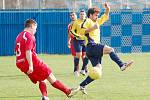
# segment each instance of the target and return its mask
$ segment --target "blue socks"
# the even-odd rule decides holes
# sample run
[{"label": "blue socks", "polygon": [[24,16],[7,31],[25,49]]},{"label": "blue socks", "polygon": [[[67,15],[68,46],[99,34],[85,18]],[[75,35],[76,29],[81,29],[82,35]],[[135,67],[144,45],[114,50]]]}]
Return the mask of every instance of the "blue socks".
[{"label": "blue socks", "polygon": [[124,63],[123,63],[115,52],[112,52],[109,54],[111,59],[118,64],[120,68],[122,67]]},{"label": "blue socks", "polygon": [[[75,56],[74,61],[74,72],[77,71],[78,71],[79,67],[79,58],[76,58]],[[86,56],[83,60],[83,63],[82,70],[86,70],[86,67],[88,63],[89,60]]]},{"label": "blue socks", "polygon": [[79,58],[76,58],[75,56],[74,61],[74,72],[77,71],[78,71],[79,67]]},{"label": "blue socks", "polygon": [[83,65],[81,70],[86,70],[86,67],[89,61],[89,60],[86,56],[83,60]]},{"label": "blue socks", "polygon": [[82,87],[84,87],[93,81],[95,81],[89,77],[89,76],[79,85]]}]

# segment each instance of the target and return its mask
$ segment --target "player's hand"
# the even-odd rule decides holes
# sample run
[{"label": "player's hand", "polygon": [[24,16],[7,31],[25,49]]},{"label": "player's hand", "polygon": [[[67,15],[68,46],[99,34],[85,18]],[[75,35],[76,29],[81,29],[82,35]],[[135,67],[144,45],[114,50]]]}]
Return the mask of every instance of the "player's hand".
[{"label": "player's hand", "polygon": [[68,42],[68,48],[71,48],[71,44],[72,43]]},{"label": "player's hand", "polygon": [[104,8],[110,10],[110,5],[109,7],[108,3],[105,2],[104,4]]},{"label": "player's hand", "polygon": [[28,75],[32,73],[33,71],[33,66],[29,66],[29,68],[27,72]]},{"label": "player's hand", "polygon": [[104,8],[106,9],[105,13],[108,17],[109,16],[110,10],[110,5],[109,7],[108,3],[104,3]]}]

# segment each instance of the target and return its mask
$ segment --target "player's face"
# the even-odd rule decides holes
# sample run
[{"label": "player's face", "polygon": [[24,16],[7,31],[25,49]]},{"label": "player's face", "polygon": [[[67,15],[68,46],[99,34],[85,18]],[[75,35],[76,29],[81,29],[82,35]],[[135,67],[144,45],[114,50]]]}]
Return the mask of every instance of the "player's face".
[{"label": "player's face", "polygon": [[70,19],[73,21],[77,19],[77,17],[75,13],[71,13],[70,15]]},{"label": "player's face", "polygon": [[36,24],[32,24],[31,29],[31,30],[33,34],[33,36],[36,32],[37,26]]},{"label": "player's face", "polygon": [[92,15],[90,15],[90,17],[93,21],[97,21],[99,14],[100,13],[95,13]]},{"label": "player's face", "polygon": [[82,19],[82,20],[86,18],[86,13],[84,12],[80,12],[80,19]]}]

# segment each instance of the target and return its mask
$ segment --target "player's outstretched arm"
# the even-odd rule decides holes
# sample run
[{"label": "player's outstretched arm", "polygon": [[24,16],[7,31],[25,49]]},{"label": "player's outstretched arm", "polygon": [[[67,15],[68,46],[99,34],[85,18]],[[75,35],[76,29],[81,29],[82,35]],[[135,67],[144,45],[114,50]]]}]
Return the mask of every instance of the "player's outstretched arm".
[{"label": "player's outstretched arm", "polygon": [[104,14],[98,19],[98,21],[99,27],[101,25],[109,19],[110,7],[107,3],[104,3],[104,8],[106,9]]}]

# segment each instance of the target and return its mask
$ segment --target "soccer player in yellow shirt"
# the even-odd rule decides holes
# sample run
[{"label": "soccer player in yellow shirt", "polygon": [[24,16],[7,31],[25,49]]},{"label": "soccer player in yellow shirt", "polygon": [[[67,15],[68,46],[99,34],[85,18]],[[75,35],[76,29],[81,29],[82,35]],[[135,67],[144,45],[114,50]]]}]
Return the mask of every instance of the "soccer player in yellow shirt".
[{"label": "soccer player in yellow shirt", "polygon": [[[88,59],[85,54],[86,54],[85,40],[85,36],[79,38],[75,37],[74,37],[73,41],[73,45],[76,53],[76,55],[74,59],[74,74],[75,76],[79,76],[79,61],[82,56],[83,64],[82,68],[80,72],[82,75],[86,75],[86,67],[88,63]],[[80,35],[80,30],[82,26],[82,24],[85,20],[86,22],[86,14],[84,10],[81,10],[80,13],[80,18],[79,18],[75,21],[74,22],[72,26],[71,31],[71,33],[73,33],[72,31],[77,32],[75,33]]]},{"label": "soccer player in yellow shirt", "polygon": [[[80,33],[84,34],[87,38],[88,42],[87,40],[86,54],[89,59],[91,62],[93,70],[91,71],[95,70],[95,73],[97,73],[97,70],[94,69],[100,69],[99,72],[100,74],[97,75],[101,75],[102,69],[101,62],[103,54],[109,54],[110,58],[115,62],[116,62],[122,71],[126,69],[128,67],[134,62],[132,61],[130,61],[125,63],[118,57],[116,53],[115,53],[113,48],[106,45],[104,45],[100,44],[100,31],[99,26],[100,26],[105,22],[108,20],[109,16],[110,8],[108,4],[106,3],[105,2],[104,6],[106,10],[104,14],[99,18],[98,18],[100,10],[96,7],[90,8],[88,10],[88,14],[87,14],[89,19],[82,25],[82,30],[80,30]],[[89,74],[86,79],[82,82],[81,81],[79,88],[78,86],[77,91],[81,91],[82,93],[87,94],[85,90],[85,87],[90,83],[97,79],[98,78],[91,77],[94,76]],[[91,27],[95,25],[95,23],[98,27],[98,28],[92,31],[87,33],[86,30]],[[77,35],[78,39],[79,38],[83,36]]]}]

